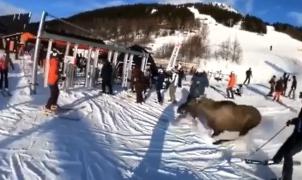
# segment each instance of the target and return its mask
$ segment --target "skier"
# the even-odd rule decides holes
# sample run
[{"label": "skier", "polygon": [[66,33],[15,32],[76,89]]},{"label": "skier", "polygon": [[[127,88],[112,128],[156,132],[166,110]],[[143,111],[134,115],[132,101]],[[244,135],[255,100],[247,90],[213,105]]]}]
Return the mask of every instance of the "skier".
[{"label": "skier", "polygon": [[269,96],[273,96],[274,91],[275,91],[276,80],[276,76],[274,74],[273,76],[270,80],[269,82],[270,86],[270,92],[266,95]]},{"label": "skier", "polygon": [[250,67],[246,72],[246,78],[244,82],[243,83],[244,86],[246,82],[247,84],[247,86],[250,82],[250,78],[252,77],[252,71]]},{"label": "skier", "polygon": [[204,95],[205,89],[205,88],[209,86],[209,80],[208,80],[206,72],[201,72],[197,71],[193,76],[191,80],[192,81],[191,84],[188,97],[187,100],[187,102],[191,101],[191,100],[199,97]]},{"label": "skier", "polygon": [[185,79],[185,73],[181,63],[179,63],[177,67],[178,73],[179,78],[178,79],[177,85],[178,87],[182,87],[182,80]]},{"label": "skier", "polygon": [[287,87],[287,84],[289,80],[290,74],[287,74],[286,71],[283,75],[283,88],[282,95],[285,96]]},{"label": "skier", "polygon": [[177,68],[177,66],[175,66],[175,67],[172,71],[172,76],[171,81],[169,87],[169,93],[170,97],[169,101],[173,102],[171,103],[175,103],[177,102],[176,99],[175,95],[177,87],[179,76]]},{"label": "skier", "polygon": [[12,70],[14,70],[14,66],[10,57],[9,58],[9,53],[8,51],[4,52],[7,53],[0,56],[0,77],[1,75],[0,82],[0,91],[2,91],[3,93],[3,80],[5,85],[4,84],[5,89],[4,90],[7,92],[9,92],[8,87],[9,84],[8,79],[8,74],[9,66],[11,66]]},{"label": "skier", "polygon": [[282,180],[290,180],[292,179],[293,167],[293,158],[292,158],[294,155],[302,150],[302,107],[299,114],[299,116],[291,120],[287,121],[286,125],[288,126],[290,125],[294,125],[295,127],[293,132],[281,147],[272,159],[273,163],[280,163],[283,157],[284,161],[282,173]]},{"label": "skier", "polygon": [[293,92],[292,99],[295,99],[295,91],[297,86],[297,82],[296,77],[294,74],[293,79],[290,91],[289,92],[288,97],[291,98],[291,95]]},{"label": "skier", "polygon": [[243,85],[241,84],[239,84],[234,93],[239,96],[242,96],[243,92]]},{"label": "skier", "polygon": [[141,70],[139,66],[137,65],[136,64],[134,70],[133,68],[132,76],[131,80],[135,89],[136,93],[136,101],[137,103],[141,103],[144,102],[143,94],[144,88],[145,90],[144,74]]},{"label": "skier", "polygon": [[[232,71],[231,74],[230,73],[227,87],[227,98],[231,98],[234,99],[234,95],[233,88],[235,87],[236,83],[236,76]],[[231,92],[231,96],[230,94]]]},{"label": "skier", "polygon": [[276,83],[274,95],[273,100],[274,102],[275,100],[280,103],[281,103],[280,96],[281,96],[284,89],[284,81],[281,76],[278,81]]},{"label": "skier", "polygon": [[103,62],[103,66],[101,70],[102,86],[102,92],[105,93],[106,93],[106,87],[108,87],[109,93],[110,94],[112,95],[113,94],[112,85],[112,66],[108,60],[106,59],[104,59]]},{"label": "skier", "polygon": [[158,101],[161,105],[163,102],[163,97],[162,99],[161,89],[163,88],[163,84],[165,79],[165,75],[164,74],[163,69],[159,69],[158,71],[158,75],[154,78],[156,79],[155,84],[156,90]]},{"label": "skier", "polygon": [[59,63],[60,65],[58,54],[59,53],[58,50],[54,49],[52,51],[51,57],[49,61],[48,83],[48,84],[50,91],[50,96],[45,107],[45,112],[47,113],[51,113],[57,110],[58,107],[57,104],[58,99],[59,95],[59,89],[58,85],[59,77]]}]

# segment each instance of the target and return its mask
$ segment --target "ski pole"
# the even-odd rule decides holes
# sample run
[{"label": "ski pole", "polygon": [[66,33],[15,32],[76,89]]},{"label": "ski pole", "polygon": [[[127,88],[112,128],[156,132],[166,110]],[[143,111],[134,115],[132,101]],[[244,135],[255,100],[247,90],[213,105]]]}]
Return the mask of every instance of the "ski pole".
[{"label": "ski pole", "polygon": [[285,126],[281,128],[278,132],[267,141],[256,149],[256,151],[254,151],[251,155],[255,154],[257,152],[261,149],[272,140],[284,130],[287,126],[286,124]]}]

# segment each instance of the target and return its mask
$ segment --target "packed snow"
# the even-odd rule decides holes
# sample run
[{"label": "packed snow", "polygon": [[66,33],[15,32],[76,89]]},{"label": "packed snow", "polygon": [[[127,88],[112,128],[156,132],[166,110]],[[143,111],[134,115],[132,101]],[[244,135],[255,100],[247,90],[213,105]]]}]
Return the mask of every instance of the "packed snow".
[{"label": "packed snow", "polygon": [[[270,26],[267,35],[261,35],[213,24],[210,27],[210,42],[213,47],[228,38],[237,38],[243,48],[244,57],[240,65],[233,64],[226,62],[207,61],[199,67],[210,72],[220,70],[227,74],[232,70],[237,74],[239,83],[244,80],[247,68],[251,67],[253,71],[252,84],[244,88],[244,93],[242,97],[236,96],[234,101],[239,104],[253,105],[261,112],[262,122],[245,136],[221,145],[214,145],[209,131],[200,124],[195,125],[190,116],[180,118],[176,111],[177,107],[186,99],[190,82],[189,75],[184,83],[184,87],[177,89],[178,104],[172,104],[168,102],[168,93],[164,92],[165,101],[163,105],[157,104],[155,91],[148,93],[146,102],[142,104],[136,104],[134,95],[115,86],[115,96],[100,94],[100,89],[93,89],[77,88],[67,92],[61,92],[58,105],[71,107],[75,109],[64,116],[46,116],[41,113],[42,106],[46,103],[49,93],[47,88],[43,88],[42,74],[39,74],[39,86],[37,90],[37,95],[29,95],[28,72],[29,67],[20,60],[14,60],[17,69],[9,74],[11,97],[0,97],[0,180],[21,179],[27,180],[54,179],[75,180],[79,179],[96,180],[139,179],[143,180],[154,179],[160,180],[179,179],[189,180],[198,179],[206,180],[219,179],[256,179],[263,180],[280,177],[283,165],[263,166],[246,164],[241,160],[245,158],[262,159],[271,158],[292,131],[292,127],[288,127],[269,143],[255,154],[255,150],[264,143],[283,127],[288,119],[296,117],[301,107],[301,99],[292,100],[282,97],[283,104],[276,103],[264,96],[269,92],[268,81],[273,74],[280,76],[286,71],[297,75],[298,85],[297,94],[301,89],[301,83],[302,52],[297,50],[302,48],[302,43],[293,39],[286,35],[275,31]],[[207,97],[217,100],[224,100],[226,84],[225,80],[217,82],[211,76],[210,83],[213,88],[206,88]],[[301,167],[294,166],[293,180],[302,179]],[[155,40],[154,48],[168,42],[174,37],[168,37]],[[239,134],[227,132],[214,139],[225,138],[236,138]],[[302,160],[302,152],[293,157],[297,160]],[[273,45],[273,51],[269,51],[269,45]]]}]

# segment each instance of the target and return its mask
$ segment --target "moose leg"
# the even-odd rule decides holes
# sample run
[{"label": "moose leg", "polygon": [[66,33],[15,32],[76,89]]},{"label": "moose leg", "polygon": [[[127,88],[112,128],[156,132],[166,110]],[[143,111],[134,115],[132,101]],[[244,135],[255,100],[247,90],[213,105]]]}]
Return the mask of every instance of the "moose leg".
[{"label": "moose leg", "polygon": [[221,132],[222,134],[222,131],[220,130],[214,130],[214,134],[213,132],[212,137],[218,136]]},{"label": "moose leg", "polygon": [[249,130],[250,129],[242,129],[239,134],[239,136],[243,136],[247,134]]}]

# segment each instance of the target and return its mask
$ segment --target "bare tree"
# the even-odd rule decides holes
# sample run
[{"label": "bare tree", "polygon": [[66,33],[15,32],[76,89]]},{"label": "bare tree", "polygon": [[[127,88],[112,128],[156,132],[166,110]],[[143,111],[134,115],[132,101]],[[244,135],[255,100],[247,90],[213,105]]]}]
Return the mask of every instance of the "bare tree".
[{"label": "bare tree", "polygon": [[160,48],[159,49],[155,54],[155,57],[158,58],[169,58],[171,55],[174,48],[174,45],[172,44],[166,44],[164,45]]},{"label": "bare tree", "polygon": [[240,63],[242,56],[242,49],[237,39],[237,37],[233,42],[231,48],[231,53],[232,51],[231,58],[232,62]]},{"label": "bare tree", "polygon": [[230,54],[230,45],[231,47],[230,39],[226,39],[228,40],[222,42],[220,46],[220,50],[219,48],[218,53],[222,59],[229,60],[231,52]]},{"label": "bare tree", "polygon": [[183,43],[181,48],[180,53],[182,56],[188,58],[190,62],[191,61],[195,58],[202,58],[206,57],[209,53],[209,45],[208,36],[209,30],[207,25],[206,24],[202,24],[204,25],[201,25],[200,30],[198,33],[198,34],[191,36],[187,41]]},{"label": "bare tree", "polygon": [[241,59],[242,55],[242,49],[237,39],[231,42],[230,39],[227,39],[227,40],[221,43],[220,47],[214,54],[214,55],[217,60],[219,56],[220,57],[223,59],[228,60],[230,59],[233,62],[239,63]]}]

